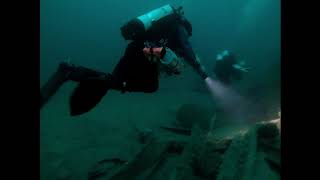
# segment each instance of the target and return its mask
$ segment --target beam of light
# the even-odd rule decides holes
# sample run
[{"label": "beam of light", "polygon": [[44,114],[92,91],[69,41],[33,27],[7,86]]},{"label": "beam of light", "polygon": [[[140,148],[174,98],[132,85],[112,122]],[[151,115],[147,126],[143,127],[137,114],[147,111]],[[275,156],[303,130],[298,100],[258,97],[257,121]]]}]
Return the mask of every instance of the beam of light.
[{"label": "beam of light", "polygon": [[245,124],[250,113],[248,108],[249,102],[243,97],[236,92],[231,89],[220,82],[209,77],[205,79],[205,82],[210,93],[213,97],[219,107],[223,108],[223,109],[236,123]]}]

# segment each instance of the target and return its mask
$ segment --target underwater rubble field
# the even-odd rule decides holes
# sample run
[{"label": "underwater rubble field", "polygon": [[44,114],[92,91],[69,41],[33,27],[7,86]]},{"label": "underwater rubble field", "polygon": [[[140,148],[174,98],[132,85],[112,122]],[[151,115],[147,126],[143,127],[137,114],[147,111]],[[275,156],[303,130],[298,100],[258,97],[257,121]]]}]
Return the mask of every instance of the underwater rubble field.
[{"label": "underwater rubble field", "polygon": [[[216,128],[210,134],[205,131],[192,131],[192,136],[183,136],[161,130],[160,126],[172,126],[176,121],[176,112],[181,105],[190,103],[201,104],[214,110],[214,106],[208,94],[193,92],[175,92],[163,90],[153,94],[133,93],[122,94],[111,90],[95,109],[84,115],[77,117],[71,117],[68,113],[68,103],[69,93],[75,84],[69,84],[62,87],[59,93],[41,110],[40,163],[40,175],[42,180],[87,180],[89,171],[101,160],[113,158],[118,158],[129,162],[135,160],[143,164],[147,160],[139,160],[139,152],[146,151],[152,155],[156,156],[156,152],[144,149],[149,143],[143,144],[138,140],[137,130],[150,130],[157,139],[164,139],[168,138],[178,142],[188,142],[184,149],[183,153],[175,156],[168,156],[166,162],[151,172],[152,176],[141,175],[138,179],[169,179],[234,179],[238,176],[244,179],[280,179],[278,171],[268,165],[264,160],[265,155],[263,146],[251,142],[260,142],[256,130],[257,125],[238,127],[229,126]],[[190,150],[200,158],[210,160],[210,162],[194,161],[200,163],[195,169],[201,169],[198,173],[187,174],[194,170],[185,169],[178,173],[176,166],[179,161],[186,165],[191,160]],[[209,141],[216,145],[212,151],[218,152],[221,154],[205,154]],[[279,157],[280,148],[276,144],[275,157]],[[190,144],[200,148],[195,151],[190,149]],[[219,149],[221,141],[225,150]],[[279,164],[280,158],[274,162]],[[109,179],[103,176],[99,179]],[[157,140],[154,146],[158,147]],[[161,153],[161,148],[156,148]],[[229,139],[235,139],[232,143]],[[256,133],[252,136],[250,132]]]},{"label": "underwater rubble field", "polygon": [[[193,100],[191,93],[180,94],[171,93],[158,93],[145,95],[141,93],[129,93],[122,95],[121,93],[110,91],[98,106],[90,112],[80,117],[70,117],[68,110],[68,105],[69,93],[64,93],[71,90],[74,84],[69,84],[62,87],[60,91],[61,93],[57,93],[52,99],[41,111],[40,117],[41,121],[40,151],[41,167],[41,180],[52,179],[57,179],[55,177],[61,169],[66,168],[72,174],[73,178],[79,180],[86,179],[88,168],[101,159],[108,157],[121,157],[125,159],[130,158],[139,151],[141,147],[136,139],[132,137],[134,126],[141,128],[159,129],[159,125],[168,125],[175,120],[175,116],[172,111],[173,111],[182,104]],[[207,100],[206,96],[202,98],[198,93],[194,98],[195,101]]]}]

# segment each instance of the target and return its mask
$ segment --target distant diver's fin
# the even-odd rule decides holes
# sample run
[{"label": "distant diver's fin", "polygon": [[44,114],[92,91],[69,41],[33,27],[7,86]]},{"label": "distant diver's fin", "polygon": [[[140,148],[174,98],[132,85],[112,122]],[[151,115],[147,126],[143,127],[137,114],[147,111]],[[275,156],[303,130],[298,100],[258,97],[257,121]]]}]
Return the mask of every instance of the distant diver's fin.
[{"label": "distant diver's fin", "polygon": [[76,88],[71,96],[70,101],[70,112],[71,116],[75,116],[83,114],[90,111],[92,109],[98,104],[107,92],[111,87],[111,78],[107,77],[105,78],[90,78],[80,81],[79,85]]}]

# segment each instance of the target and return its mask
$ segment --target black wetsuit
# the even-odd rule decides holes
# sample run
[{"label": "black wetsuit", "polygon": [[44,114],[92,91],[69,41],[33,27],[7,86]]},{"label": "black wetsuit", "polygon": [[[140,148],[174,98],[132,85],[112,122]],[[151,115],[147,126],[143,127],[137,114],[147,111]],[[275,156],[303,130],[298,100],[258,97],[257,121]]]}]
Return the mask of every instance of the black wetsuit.
[{"label": "black wetsuit", "polygon": [[[146,92],[154,92],[158,89],[159,85],[159,79],[158,64],[149,61],[144,55],[142,49],[145,47],[144,42],[150,42],[156,46],[162,46],[161,40],[166,40],[166,46],[175,52],[179,56],[185,59],[188,63],[194,67],[200,66],[200,64],[195,61],[196,57],[194,53],[191,45],[188,39],[191,35],[192,31],[191,24],[185,19],[177,17],[171,24],[167,24],[167,26],[161,27],[157,27],[150,29],[146,35],[142,38],[134,41],[129,44],[126,50],[124,55],[119,62],[112,73],[121,87],[125,81],[126,85],[123,90],[133,92],[137,91]],[[205,74],[200,75],[205,78],[206,74]]]},{"label": "black wetsuit", "polygon": [[63,62],[58,71],[57,71],[41,90],[40,108],[41,108],[66,80],[78,81],[79,83],[72,95],[70,101],[71,115],[77,115],[85,113],[94,107],[110,89],[119,90],[123,92],[140,92],[151,93],[157,91],[159,87],[159,72],[158,63],[151,62],[144,56],[143,49],[145,46],[145,42],[150,42],[157,46],[162,46],[161,40],[167,40],[166,46],[175,52],[179,56],[184,58],[186,62],[190,64],[199,74],[204,80],[208,75],[201,69],[201,65],[197,61],[191,45],[188,39],[192,33],[192,28],[190,23],[183,17],[175,13],[170,20],[165,22],[165,26],[151,28],[144,36],[129,43],[123,56],[118,63],[111,74],[100,72],[79,66],[71,66]]}]

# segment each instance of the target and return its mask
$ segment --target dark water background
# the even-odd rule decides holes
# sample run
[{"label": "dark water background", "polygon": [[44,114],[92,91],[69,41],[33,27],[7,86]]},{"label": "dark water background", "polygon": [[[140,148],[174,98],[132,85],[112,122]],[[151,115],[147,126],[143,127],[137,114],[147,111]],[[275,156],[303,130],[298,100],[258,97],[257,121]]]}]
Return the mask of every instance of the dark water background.
[{"label": "dark water background", "polygon": [[110,72],[121,56],[124,51],[126,44],[125,40],[121,37],[120,30],[121,25],[132,18],[156,7],[170,3],[174,5],[183,5],[186,17],[190,20],[193,26],[193,36],[191,40],[195,49],[200,56],[205,64],[210,65],[218,52],[226,48],[233,50],[247,61],[254,69],[251,74],[252,81],[265,83],[274,82],[279,79],[280,75],[279,67],[280,61],[280,1],[262,0],[200,0],[196,1],[188,0],[173,0],[175,1],[163,0],[154,1],[142,0],[137,1],[121,0],[116,1],[110,0],[67,0],[69,1],[59,0],[52,1],[46,0],[41,0],[41,83],[43,83],[54,70],[62,57],[70,56],[74,63]]}]

